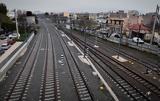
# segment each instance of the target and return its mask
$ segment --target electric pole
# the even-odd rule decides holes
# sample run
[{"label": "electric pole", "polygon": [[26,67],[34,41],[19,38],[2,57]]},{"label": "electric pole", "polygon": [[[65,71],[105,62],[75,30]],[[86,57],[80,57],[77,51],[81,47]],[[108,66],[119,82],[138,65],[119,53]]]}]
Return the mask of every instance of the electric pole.
[{"label": "electric pole", "polygon": [[159,12],[159,8],[160,8],[157,4],[156,12],[154,20],[154,24],[153,25],[151,38],[150,43],[151,46],[154,38],[154,36],[155,28],[158,16]]}]

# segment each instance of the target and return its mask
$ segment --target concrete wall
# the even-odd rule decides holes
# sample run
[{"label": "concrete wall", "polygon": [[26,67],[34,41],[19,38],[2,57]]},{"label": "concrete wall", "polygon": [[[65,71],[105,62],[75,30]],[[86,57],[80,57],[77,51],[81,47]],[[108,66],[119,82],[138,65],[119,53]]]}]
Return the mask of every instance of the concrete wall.
[{"label": "concrete wall", "polygon": [[27,49],[29,44],[30,44],[30,43],[34,36],[34,33],[32,33],[30,37],[23,45],[11,58],[7,61],[5,65],[3,65],[3,66],[0,70],[0,81],[2,81],[6,74],[8,70],[12,67],[19,57],[23,55]]}]

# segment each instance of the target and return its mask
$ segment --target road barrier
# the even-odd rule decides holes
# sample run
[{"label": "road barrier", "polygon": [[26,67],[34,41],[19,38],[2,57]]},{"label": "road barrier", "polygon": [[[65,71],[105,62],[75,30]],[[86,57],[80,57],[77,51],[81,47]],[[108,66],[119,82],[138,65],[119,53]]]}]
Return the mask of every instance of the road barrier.
[{"label": "road barrier", "polygon": [[16,52],[15,53],[3,66],[0,70],[0,81],[2,81],[5,76],[7,72],[13,65],[17,60],[18,58],[24,54],[28,47],[28,46],[32,40],[34,36],[34,33],[32,33],[28,40],[22,45],[24,46],[20,46],[22,47]]}]

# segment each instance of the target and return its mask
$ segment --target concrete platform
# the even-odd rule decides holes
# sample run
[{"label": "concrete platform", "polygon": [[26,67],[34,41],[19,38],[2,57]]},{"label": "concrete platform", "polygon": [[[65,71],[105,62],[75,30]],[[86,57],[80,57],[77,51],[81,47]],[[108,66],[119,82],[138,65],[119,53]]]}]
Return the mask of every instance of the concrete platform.
[{"label": "concrete platform", "polygon": [[79,55],[78,58],[84,63],[88,65],[90,65],[90,64],[86,58],[85,59],[83,55]]},{"label": "concrete platform", "polygon": [[112,57],[120,62],[127,62],[128,60],[120,56],[119,57],[118,59],[118,55],[115,55],[113,56]]},{"label": "concrete platform", "polygon": [[5,53],[0,56],[0,63],[6,59],[16,48],[22,44],[22,42],[16,42],[16,43],[12,45],[9,49],[5,51]]},{"label": "concrete platform", "polygon": [[67,42],[69,46],[74,46],[73,42],[71,41],[69,41]]}]

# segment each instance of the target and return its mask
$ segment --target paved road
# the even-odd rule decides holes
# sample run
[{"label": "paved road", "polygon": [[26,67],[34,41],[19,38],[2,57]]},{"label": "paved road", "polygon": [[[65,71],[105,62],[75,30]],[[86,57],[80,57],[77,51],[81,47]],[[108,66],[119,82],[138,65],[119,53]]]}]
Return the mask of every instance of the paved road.
[{"label": "paved road", "polygon": [[20,100],[29,101],[39,101],[43,100],[48,101],[78,101],[82,100],[87,101],[113,101],[113,99],[109,93],[106,89],[102,90],[99,89],[101,83],[98,77],[92,74],[93,71],[90,66],[80,60],[77,56],[81,55],[78,50],[74,47],[71,46],[67,43],[70,41],[67,37],[63,37],[61,32],[57,30],[51,22],[44,18],[41,18],[39,22],[40,22],[40,30],[35,39],[32,43],[24,56],[19,59],[8,73],[4,81],[0,83],[0,101],[22,101]]}]

